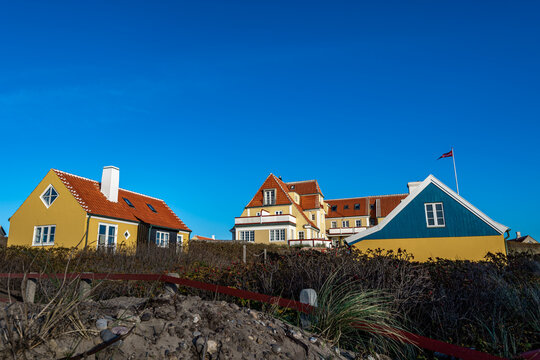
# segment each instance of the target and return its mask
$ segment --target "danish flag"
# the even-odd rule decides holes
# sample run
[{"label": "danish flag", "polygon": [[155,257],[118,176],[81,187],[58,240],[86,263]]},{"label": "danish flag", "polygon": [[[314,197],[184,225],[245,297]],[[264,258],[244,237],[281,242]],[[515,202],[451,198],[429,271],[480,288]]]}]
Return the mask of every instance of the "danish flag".
[{"label": "danish flag", "polygon": [[452,150],[449,152],[445,153],[440,156],[437,160],[442,158],[453,157],[453,150]]}]

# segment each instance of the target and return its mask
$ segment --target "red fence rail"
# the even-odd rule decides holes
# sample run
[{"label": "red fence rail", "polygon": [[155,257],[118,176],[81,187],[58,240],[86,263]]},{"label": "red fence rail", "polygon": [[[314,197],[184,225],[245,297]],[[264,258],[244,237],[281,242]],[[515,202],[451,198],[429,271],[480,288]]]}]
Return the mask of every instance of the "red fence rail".
[{"label": "red fence rail", "polygon": [[[198,281],[161,274],[116,274],[94,273],[64,273],[48,274],[30,273],[26,274],[18,273],[0,273],[0,278],[23,279],[49,279],[53,278],[62,279],[74,279],[78,278],[92,280],[123,280],[146,281],[159,281],[213,292],[270,304],[274,304],[308,314],[315,310],[312,306],[293,300],[281,298],[225,286],[206,283]],[[441,353],[465,360],[503,360],[503,358],[460,346],[429,338],[402,330],[358,323],[352,325],[357,328],[369,332],[373,332],[429,350]],[[540,360],[540,349],[520,354],[519,358],[529,360]],[[397,337],[391,334],[398,334]]]}]

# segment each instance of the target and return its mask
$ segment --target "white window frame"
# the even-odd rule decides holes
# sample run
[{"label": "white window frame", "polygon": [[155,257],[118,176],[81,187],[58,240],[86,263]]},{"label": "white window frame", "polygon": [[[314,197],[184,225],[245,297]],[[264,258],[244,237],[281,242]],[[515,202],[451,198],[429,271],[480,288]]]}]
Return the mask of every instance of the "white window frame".
[{"label": "white window frame", "polygon": [[303,231],[299,231],[298,234],[298,239],[303,240],[305,239],[305,232]]},{"label": "white window frame", "polygon": [[356,227],[362,227],[362,221],[361,219],[357,219],[356,221],[355,219]]},{"label": "white window frame", "polygon": [[263,204],[266,205],[275,205],[276,201],[276,189],[265,189],[263,192]]},{"label": "white window frame", "polygon": [[113,249],[116,249],[117,245],[118,233],[118,226],[117,224],[103,223],[98,223],[97,238],[96,250],[97,249],[99,249],[99,237],[100,235],[99,230],[102,225],[106,227],[106,232],[105,236],[106,236],[105,244],[106,244],[105,248],[109,247],[108,243],[109,231],[110,226],[115,228],[114,243]]},{"label": "white window frame", "polygon": [[[52,184],[49,184],[45,190],[44,190],[40,196],[40,198],[44,205],[48,208],[58,199],[59,195],[58,191],[56,190]],[[55,192],[57,195],[55,199],[49,204],[45,201],[44,196],[45,194],[51,187]]]},{"label": "white window frame", "polygon": [[337,228],[337,221],[331,221],[331,228]]},{"label": "white window frame", "polygon": [[[131,235],[129,231],[130,230],[126,230],[123,235],[127,241],[127,238],[128,240]],[[127,232],[127,236],[126,234]]]},{"label": "white window frame", "polygon": [[[441,228],[446,226],[446,223],[444,213],[444,207],[442,202],[436,202],[434,203],[425,203],[425,208],[426,226],[429,228]],[[434,226],[429,224],[428,210],[428,206],[431,206],[431,210],[433,215]],[[437,215],[436,205],[441,205],[442,218],[442,222],[439,222],[439,218]]]},{"label": "white window frame", "polygon": [[163,248],[168,248],[169,246],[170,240],[170,236],[169,232],[161,231],[156,231],[156,235],[155,242],[156,246]]},{"label": "white window frame", "polygon": [[250,242],[254,242],[255,241],[254,236],[254,230],[242,230],[240,231],[239,232],[239,240],[244,241]]},{"label": "white window frame", "polygon": [[177,234],[177,236],[176,240],[177,246],[183,246],[183,234]]},{"label": "white window frame", "polygon": [[[32,241],[32,246],[52,246],[54,245],[54,240],[56,237],[56,225],[41,225],[37,226],[34,226],[34,229]],[[44,240],[43,236],[44,232],[43,229],[44,229],[47,228],[47,241],[48,242],[44,243],[43,239]],[[40,232],[40,238],[39,242],[36,242],[36,236],[38,228],[39,228]],[[51,243],[50,241],[51,229],[54,229],[54,233],[53,240]]]},{"label": "white window frame", "polygon": [[342,220],[342,227],[345,228],[349,228],[349,220]]},{"label": "white window frame", "polygon": [[281,228],[279,229],[270,229],[269,232],[269,241],[272,242],[279,242],[286,241],[286,230],[285,228]]}]

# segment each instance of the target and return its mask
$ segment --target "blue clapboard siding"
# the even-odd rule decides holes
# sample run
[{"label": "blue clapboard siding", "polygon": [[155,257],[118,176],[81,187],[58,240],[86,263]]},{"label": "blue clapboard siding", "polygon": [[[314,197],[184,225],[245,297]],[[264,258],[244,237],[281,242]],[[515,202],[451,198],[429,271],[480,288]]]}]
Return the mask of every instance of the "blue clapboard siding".
[{"label": "blue clapboard siding", "polygon": [[[500,235],[500,233],[448,195],[435,185],[431,183],[419,194],[397,215],[381,230],[365,237],[359,240],[376,239],[422,238],[443,237],[456,237]],[[442,228],[428,228],[426,224],[425,210],[424,203],[442,202],[443,204],[446,226]]]}]

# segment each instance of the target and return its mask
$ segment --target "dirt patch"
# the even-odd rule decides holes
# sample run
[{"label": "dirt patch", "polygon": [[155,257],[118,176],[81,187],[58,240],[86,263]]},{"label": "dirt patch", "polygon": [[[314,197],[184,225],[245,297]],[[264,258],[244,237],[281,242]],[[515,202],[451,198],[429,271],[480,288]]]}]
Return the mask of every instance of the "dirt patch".
[{"label": "dirt patch", "polygon": [[32,359],[72,357],[90,351],[106,341],[122,336],[121,340],[94,354],[87,356],[86,359],[315,359],[353,359],[354,354],[338,350],[315,336],[281,321],[267,314],[222,301],[205,301],[195,296],[184,296],[168,297],[164,296],[153,300],[125,297],[96,302],[91,301],[82,303],[80,309],[81,319],[88,330],[86,338],[76,334],[67,334],[41,345],[26,353],[28,359]]}]

